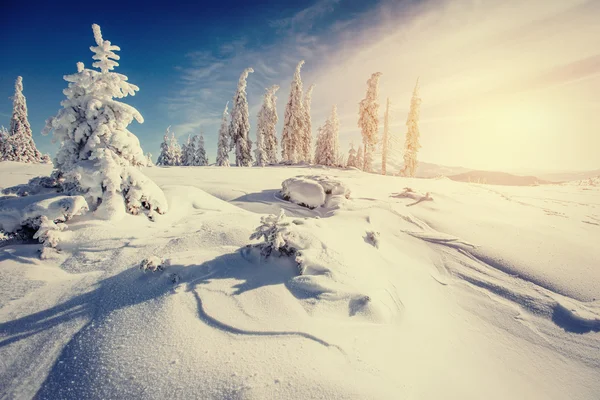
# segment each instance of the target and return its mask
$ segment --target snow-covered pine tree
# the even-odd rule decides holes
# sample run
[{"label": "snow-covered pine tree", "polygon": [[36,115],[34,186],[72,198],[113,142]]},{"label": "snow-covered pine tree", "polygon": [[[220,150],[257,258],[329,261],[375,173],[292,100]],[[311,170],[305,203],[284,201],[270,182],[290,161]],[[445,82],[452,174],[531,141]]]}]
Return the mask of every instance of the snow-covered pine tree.
[{"label": "snow-covered pine tree", "polygon": [[319,128],[319,134],[317,140],[317,146],[315,158],[315,163],[320,165],[331,166],[339,165],[339,122],[337,114],[337,106],[332,106],[332,112],[326,121],[323,127]]},{"label": "snow-covered pine tree", "polygon": [[242,73],[239,79],[236,93],[233,99],[233,103],[231,115],[231,121],[229,129],[229,134],[231,138],[231,149],[235,147],[236,155],[236,166],[247,167],[252,166],[252,158],[251,149],[252,143],[249,135],[250,131],[250,127],[248,105],[246,92],[247,78],[249,74],[255,71],[251,68],[246,68]]},{"label": "snow-covered pine tree", "polygon": [[337,106],[333,105],[331,113],[328,122],[329,122],[328,129],[328,146],[329,152],[326,153],[327,159],[326,157],[327,165],[335,166],[341,165],[340,161],[339,142],[339,121],[337,113]]},{"label": "snow-covered pine tree", "polygon": [[58,114],[47,121],[44,133],[54,132],[54,138],[60,145],[55,161],[55,170],[53,174],[65,192],[84,195],[90,209],[99,217],[110,219],[120,217],[127,212],[134,214],[144,211],[151,219],[155,212],[162,214],[168,210],[166,199],[161,189],[138,169],[147,163],[138,138],[126,129],[134,118],[140,123],[144,120],[135,108],[113,99],[135,94],[139,88],[127,82],[127,76],[111,72],[118,64],[119,56],[115,54],[120,48],[103,39],[99,25],[93,24],[92,28],[97,46],[90,47],[95,61],[92,66],[101,70],[85,69],[83,63],[77,63],[77,73],[63,77],[70,84],[63,92],[67,98],[60,103],[63,107]]},{"label": "snow-covered pine tree", "polygon": [[384,127],[382,141],[381,145],[382,147],[382,175],[387,175],[387,162],[389,142],[389,116],[390,100],[388,96],[386,104],[386,109],[384,119]]},{"label": "snow-covered pine tree", "polygon": [[195,155],[197,150],[196,148],[196,144],[194,140],[191,135],[189,135],[186,143],[182,147],[182,165],[187,166],[196,166]]},{"label": "snow-covered pine tree", "polygon": [[176,166],[181,166],[182,164],[182,150],[180,145],[176,137],[175,136],[174,132],[171,132],[171,136],[169,139],[169,146],[171,158],[171,162],[173,162],[169,165]]},{"label": "snow-covered pine tree", "polygon": [[8,161],[12,160],[12,143],[11,143],[8,131],[2,126],[0,129],[0,161]]},{"label": "snow-covered pine tree", "polygon": [[154,166],[153,157],[152,153],[148,152],[146,154],[147,165],[148,167],[152,167]]},{"label": "snow-covered pine tree", "polygon": [[325,125],[318,127],[317,132],[316,142],[315,149],[315,153],[313,163],[317,165],[323,165],[324,139],[325,141]]},{"label": "snow-covered pine tree", "polygon": [[279,88],[279,84],[271,86],[269,106],[264,116],[265,123],[264,130],[264,143],[266,154],[267,163],[272,164],[277,163],[277,156],[278,144],[276,126],[278,122],[278,118],[276,106],[277,98],[276,93]]},{"label": "snow-covered pine tree", "polygon": [[408,177],[414,177],[418,163],[417,154],[420,147],[419,139],[420,135],[418,124],[420,111],[421,98],[419,96],[419,80],[418,78],[413,93],[410,108],[406,124],[407,126],[407,130],[405,143],[404,164],[401,174]]},{"label": "snow-covered pine tree", "polygon": [[15,93],[13,97],[13,111],[11,119],[9,133],[13,147],[13,160],[16,161],[31,163],[40,163],[42,155],[37,149],[33,139],[30,125],[28,119],[26,100],[23,94],[23,84],[22,77],[18,76],[15,83]]},{"label": "snow-covered pine tree", "polygon": [[299,143],[302,137],[304,130],[304,122],[305,116],[303,108],[302,96],[303,90],[300,72],[305,60],[301,60],[297,65],[291,85],[290,95],[286,106],[284,118],[284,123],[281,142],[282,152],[282,161],[286,162],[297,163],[300,158],[299,150],[300,148]]},{"label": "snow-covered pine tree", "polygon": [[276,98],[275,93],[279,88],[278,84],[266,89],[262,106],[258,113],[257,132],[257,138],[255,154],[256,162],[256,166],[263,166],[276,162],[277,143],[276,132],[276,126],[278,119],[276,109]]},{"label": "snow-covered pine tree", "polygon": [[159,156],[157,160],[157,165],[164,166],[168,166],[172,165],[172,158],[170,148],[169,131],[170,127],[168,127],[166,132],[163,137],[163,141],[160,146],[160,152]]},{"label": "snow-covered pine tree", "polygon": [[312,92],[315,86],[313,83],[308,89],[304,95],[303,108],[304,113],[303,130],[303,134],[299,143],[299,161],[303,161],[307,163],[311,163],[312,145],[312,131],[311,110]]},{"label": "snow-covered pine tree", "polygon": [[361,130],[363,139],[364,153],[364,157],[363,170],[367,172],[372,172],[373,151],[378,139],[378,117],[379,105],[377,101],[378,93],[378,85],[379,79],[382,73],[377,72],[372,74],[367,83],[367,90],[365,98],[359,103],[359,118],[358,125]]},{"label": "snow-covered pine tree", "polygon": [[351,143],[350,148],[348,155],[346,166],[349,167],[356,167],[356,162],[357,158],[356,155],[357,153],[355,149],[354,148],[354,143]]},{"label": "snow-covered pine tree", "polygon": [[364,163],[363,152],[363,148],[360,144],[359,146],[356,158],[356,167],[361,170],[363,169]]},{"label": "snow-covered pine tree", "polygon": [[228,102],[227,102],[223,112],[221,124],[218,136],[217,153],[216,161],[216,165],[219,166],[229,167],[229,156],[230,144],[231,140],[229,135],[228,122]]},{"label": "snow-covered pine tree", "polygon": [[205,149],[205,145],[203,133],[201,131],[200,135],[195,135],[193,141],[195,149],[195,156],[194,154],[195,164],[193,165],[202,166],[208,166],[209,164],[208,159],[206,155]]}]

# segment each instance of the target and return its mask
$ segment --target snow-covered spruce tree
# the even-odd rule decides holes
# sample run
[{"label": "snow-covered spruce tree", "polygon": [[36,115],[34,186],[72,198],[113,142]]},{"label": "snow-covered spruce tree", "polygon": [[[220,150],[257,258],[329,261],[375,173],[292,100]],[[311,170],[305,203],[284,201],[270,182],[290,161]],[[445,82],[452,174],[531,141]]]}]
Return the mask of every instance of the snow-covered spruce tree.
[{"label": "snow-covered spruce tree", "polygon": [[195,166],[195,155],[196,151],[195,144],[191,135],[189,135],[186,143],[182,147],[182,154],[181,165],[186,166]]},{"label": "snow-covered spruce tree", "polygon": [[227,102],[222,116],[221,124],[218,136],[218,144],[216,162],[216,166],[221,166],[230,167],[229,160],[230,139],[228,125],[228,104]]},{"label": "snow-covered spruce tree", "polygon": [[33,139],[30,125],[28,119],[26,100],[23,94],[23,86],[22,77],[18,76],[15,83],[15,93],[13,97],[13,111],[11,119],[9,133],[13,146],[13,159],[16,161],[31,163],[40,163],[42,155],[37,149]]},{"label": "snow-covered spruce tree", "polygon": [[153,167],[154,166],[153,157],[152,153],[148,152],[147,151],[146,156],[147,164],[145,164],[149,167]]},{"label": "snow-covered spruce tree", "polygon": [[382,150],[382,175],[387,175],[387,162],[389,143],[389,116],[390,100],[391,99],[387,98],[385,115],[384,118],[384,127],[382,140],[381,144]]},{"label": "snow-covered spruce tree", "polygon": [[160,153],[156,164],[162,166],[168,166],[172,165],[171,160],[170,143],[168,133],[169,135],[169,127],[163,137],[163,141],[160,146]]},{"label": "snow-covered spruce tree", "polygon": [[419,81],[418,78],[412,95],[411,104],[406,124],[407,126],[407,130],[405,143],[404,166],[401,172],[402,176],[415,177],[416,169],[418,164],[417,155],[419,148],[421,147],[419,141],[420,134],[418,125],[420,110],[421,99],[418,92],[419,88]]},{"label": "snow-covered spruce tree", "polygon": [[339,121],[337,113],[337,107],[338,106],[334,105],[327,123],[327,134],[325,144],[326,142],[326,150],[324,156],[325,165],[333,166],[340,165],[339,158]]},{"label": "snow-covered spruce tree", "polygon": [[199,166],[208,166],[209,164],[208,159],[206,155],[204,137],[202,131],[199,135],[194,136],[193,141],[194,146],[195,150],[194,159],[194,165]]},{"label": "snow-covered spruce tree", "polygon": [[323,156],[323,151],[324,143],[323,145],[324,137],[324,131],[325,127],[320,125],[317,129],[316,141],[315,148],[315,152],[313,160],[313,163],[317,165],[324,165],[322,164]]},{"label": "snow-covered spruce tree", "polygon": [[312,131],[311,110],[312,92],[315,86],[313,83],[308,89],[304,95],[303,108],[304,113],[303,130],[303,134],[299,143],[299,161],[310,163],[311,159],[312,149]]},{"label": "snow-covered spruce tree", "polygon": [[348,155],[346,166],[349,167],[356,167],[356,162],[357,158],[356,155],[357,153],[355,149],[354,150],[354,145],[355,144],[351,143],[350,148]]},{"label": "snow-covered spruce tree", "polygon": [[2,126],[0,129],[0,161],[10,161],[12,158],[12,145],[7,129]]},{"label": "snow-covered spruce tree", "polygon": [[257,131],[257,140],[255,154],[257,166],[264,166],[272,163],[276,163],[277,154],[277,137],[276,126],[278,119],[276,108],[276,98],[275,94],[279,87],[278,85],[274,85],[265,90],[263,104],[258,114]]},{"label": "snow-covered spruce tree", "polygon": [[363,151],[363,147],[360,145],[359,146],[356,158],[356,166],[357,168],[362,170],[364,165]]},{"label": "snow-covered spruce tree", "polygon": [[339,121],[337,115],[337,108],[334,104],[330,115],[323,126],[318,131],[319,133],[317,139],[317,146],[315,154],[315,163],[320,165],[331,166],[339,165],[339,157],[338,150],[339,146],[338,142],[339,132]]},{"label": "snow-covered spruce tree", "polygon": [[90,209],[99,217],[109,219],[121,217],[127,212],[134,214],[144,211],[151,219],[155,212],[162,214],[168,210],[168,205],[161,189],[151,180],[141,173],[139,168],[147,163],[138,138],[126,129],[134,118],[140,123],[144,120],[135,108],[113,99],[135,94],[139,88],[127,82],[127,76],[111,72],[118,64],[119,56],[115,54],[120,48],[103,39],[99,25],[93,24],[92,28],[97,46],[90,47],[95,61],[92,66],[101,70],[85,69],[83,63],[77,63],[77,73],[63,77],[70,84],[63,92],[67,98],[60,103],[63,107],[57,115],[47,120],[44,133],[54,132],[54,138],[60,145],[55,161],[55,170],[53,174],[66,193],[84,195]]},{"label": "snow-covered spruce tree", "polygon": [[169,146],[171,157],[172,164],[170,164],[174,166],[178,166],[182,165],[182,150],[180,145],[176,137],[175,136],[174,132],[171,132],[171,136],[169,139]]},{"label": "snow-covered spruce tree", "polygon": [[252,165],[252,158],[251,149],[252,143],[249,135],[250,131],[250,127],[248,105],[246,92],[247,78],[249,74],[255,71],[251,68],[246,68],[242,73],[239,79],[236,93],[233,99],[233,103],[231,115],[231,122],[229,128],[229,134],[231,138],[231,149],[235,147],[236,155],[236,165],[242,167],[248,167]]},{"label": "snow-covered spruce tree", "polygon": [[359,103],[359,117],[358,126],[361,130],[364,148],[364,155],[363,170],[367,172],[372,172],[373,151],[378,139],[378,117],[379,105],[377,101],[378,93],[378,85],[379,79],[382,73],[378,72],[372,74],[367,83],[367,90],[365,98]]},{"label": "snow-covered spruce tree", "polygon": [[305,116],[303,107],[302,96],[303,90],[300,72],[305,60],[301,60],[297,65],[291,85],[290,95],[286,107],[284,117],[284,123],[281,142],[282,152],[282,161],[286,162],[297,163],[300,158],[299,150],[300,148],[299,143],[304,131],[304,122]]}]

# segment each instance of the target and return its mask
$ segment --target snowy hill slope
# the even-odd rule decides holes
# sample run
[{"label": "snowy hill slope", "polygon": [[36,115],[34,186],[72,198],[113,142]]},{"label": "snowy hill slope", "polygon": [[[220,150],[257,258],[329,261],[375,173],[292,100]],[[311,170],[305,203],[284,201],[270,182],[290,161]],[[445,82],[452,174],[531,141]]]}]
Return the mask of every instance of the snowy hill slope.
[{"label": "snowy hill slope", "polygon": [[[600,188],[571,186],[493,187],[435,179],[425,180],[388,177],[334,169],[281,167],[265,168],[148,168],[144,172],[158,183],[169,200],[170,212],[153,222],[130,215],[117,224],[95,221],[86,216],[73,218],[61,243],[62,252],[55,259],[40,261],[36,256],[37,244],[9,244],[0,248],[0,393],[2,398],[78,399],[89,398],[178,398],[401,399],[405,398],[496,399],[596,399],[600,389],[600,247]],[[302,276],[287,258],[263,259],[243,249],[262,215],[282,210],[297,223],[297,231],[306,248],[302,252],[310,268]],[[293,176],[327,174],[349,185],[352,197],[335,208],[309,210],[283,200],[279,194],[282,181]],[[49,172],[49,167],[0,163],[0,186],[6,187]],[[163,273],[143,273],[136,265],[151,254],[171,262]],[[395,195],[408,186],[418,193],[430,192],[433,201],[419,202]],[[369,241],[367,232],[380,232],[378,248]]]}]

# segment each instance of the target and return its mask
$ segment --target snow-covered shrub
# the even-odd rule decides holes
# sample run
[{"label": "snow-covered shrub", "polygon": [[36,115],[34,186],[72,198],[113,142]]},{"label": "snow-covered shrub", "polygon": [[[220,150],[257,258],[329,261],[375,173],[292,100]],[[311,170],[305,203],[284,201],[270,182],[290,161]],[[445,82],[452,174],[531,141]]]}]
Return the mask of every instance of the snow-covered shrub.
[{"label": "snow-covered shrub", "polygon": [[43,248],[41,254],[41,258],[43,259],[47,258],[51,249],[55,249],[58,245],[60,238],[60,232],[67,228],[66,224],[60,222],[56,223],[45,216],[41,216],[39,220],[40,223],[37,232],[33,235],[33,239],[37,239],[41,243],[43,244]]},{"label": "snow-covered shrub", "polygon": [[274,251],[279,255],[283,255],[290,256],[295,254],[297,249],[290,245],[289,241],[293,236],[293,232],[289,229],[293,224],[286,218],[284,210],[281,210],[279,215],[270,215],[261,217],[261,224],[250,237],[251,240],[260,239],[265,241],[258,245],[261,250],[261,257],[268,258]]},{"label": "snow-covered shrub", "polygon": [[144,259],[140,262],[139,267],[144,272],[148,271],[152,272],[163,271],[165,267],[166,267],[168,263],[160,258],[156,256],[151,256]]},{"label": "snow-covered shrub", "polygon": [[12,196],[0,198],[0,231],[1,231],[21,240],[36,239],[45,245],[41,255],[43,259],[47,254],[47,248],[55,248],[58,244],[60,237],[59,232],[67,228],[65,222],[88,211],[87,203],[82,196],[62,196],[55,193],[40,194],[20,197]]},{"label": "snow-covered shrub", "polygon": [[[147,163],[138,138],[126,128],[135,119],[142,124],[143,118],[135,108],[115,100],[134,94],[140,88],[128,82],[126,76],[111,71],[118,65],[119,56],[115,54],[120,48],[103,39],[99,26],[94,24],[92,28],[97,46],[91,46],[94,60],[93,66],[101,70],[85,69],[83,63],[77,63],[77,73],[63,77],[70,84],[63,92],[67,98],[60,103],[64,108],[46,122],[45,133],[54,131],[54,139],[61,144],[55,159],[54,177],[60,180],[64,193],[84,195],[91,210],[96,211],[96,215],[105,218],[119,218],[126,212],[142,210],[151,216],[153,212],[166,213],[168,206],[164,194],[148,179],[141,179],[141,172],[132,172],[134,168],[144,167]],[[138,204],[145,198],[143,208]]]},{"label": "snow-covered shrub", "polygon": [[377,248],[379,248],[380,238],[380,232],[372,231],[367,231],[366,234],[365,241]]}]

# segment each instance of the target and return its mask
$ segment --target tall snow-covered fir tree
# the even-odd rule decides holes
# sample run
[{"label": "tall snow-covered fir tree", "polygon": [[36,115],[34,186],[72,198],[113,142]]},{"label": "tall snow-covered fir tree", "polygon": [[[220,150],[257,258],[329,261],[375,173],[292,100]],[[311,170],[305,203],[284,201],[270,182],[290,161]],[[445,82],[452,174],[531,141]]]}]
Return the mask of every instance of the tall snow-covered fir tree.
[{"label": "tall snow-covered fir tree", "polygon": [[359,145],[358,148],[356,159],[356,167],[361,170],[363,169],[364,163],[363,150],[363,146]]},{"label": "tall snow-covered fir tree", "polygon": [[182,149],[176,137],[175,136],[174,132],[171,132],[171,135],[169,139],[169,145],[172,163],[171,165],[175,166],[179,166],[182,165]]},{"label": "tall snow-covered fir tree", "polygon": [[163,137],[163,141],[160,146],[160,153],[158,157],[156,165],[164,166],[168,166],[172,165],[171,159],[172,159],[170,150],[169,134],[169,127]]},{"label": "tall snow-covered fir tree", "polygon": [[406,123],[407,129],[405,144],[404,161],[404,166],[401,172],[402,176],[413,177],[415,176],[418,163],[417,156],[418,151],[421,147],[419,141],[420,133],[418,124],[419,120],[421,99],[419,96],[419,80],[418,78],[413,91],[409,113]]},{"label": "tall snow-covered fir tree", "polygon": [[282,155],[282,161],[287,162],[296,163],[301,159],[300,148],[300,142],[304,132],[304,123],[305,117],[303,101],[303,90],[300,72],[305,60],[301,60],[297,65],[291,85],[290,95],[286,107],[284,117],[284,123],[281,141]]},{"label": "tall snow-covered fir tree", "polygon": [[195,150],[194,157],[193,166],[208,166],[209,164],[205,149],[205,143],[203,134],[201,131],[200,135],[195,135],[192,140],[193,146]]},{"label": "tall snow-covered fir tree", "polygon": [[382,73],[378,72],[372,74],[367,83],[367,90],[365,98],[359,103],[359,117],[358,126],[361,130],[363,139],[364,155],[363,170],[367,172],[372,172],[373,151],[378,139],[378,128],[379,118],[378,120],[379,105],[377,101],[378,93],[378,85],[379,79]]},{"label": "tall snow-covered fir tree", "polygon": [[196,150],[195,148],[195,144],[191,135],[188,135],[187,141],[182,147],[181,165],[186,166],[192,166],[196,165],[195,162],[195,154]]},{"label": "tall snow-covered fir tree", "polygon": [[230,140],[228,125],[228,103],[226,103],[223,113],[218,138],[217,150],[216,165],[221,166],[230,167],[229,160]]},{"label": "tall snow-covered fir tree", "polygon": [[391,99],[387,98],[385,115],[384,118],[384,127],[382,140],[381,144],[382,150],[382,175],[387,175],[387,162],[389,146],[389,116],[390,100]]},{"label": "tall snow-covered fir tree", "polygon": [[57,115],[47,120],[44,133],[54,132],[54,140],[61,144],[55,159],[55,170],[53,174],[65,192],[84,195],[90,209],[99,217],[108,219],[119,218],[127,212],[134,214],[142,212],[152,218],[155,213],[165,213],[168,209],[167,201],[161,189],[141,172],[139,167],[146,165],[146,159],[137,137],[126,129],[134,118],[142,124],[143,118],[135,108],[113,99],[135,94],[139,88],[127,82],[128,77],[111,71],[118,65],[119,56],[115,54],[120,48],[103,39],[99,25],[92,25],[96,46],[89,47],[93,54],[93,66],[101,71],[85,69],[83,63],[77,63],[77,73],[63,77],[70,84],[63,92],[67,98],[60,103],[63,107]]},{"label": "tall snow-covered fir tree", "polygon": [[323,126],[319,128],[318,132],[316,149],[315,150],[315,164],[329,166],[333,166],[340,165],[339,144],[339,122],[337,114],[337,106],[334,105],[330,115]]},{"label": "tall snow-covered fir tree", "polygon": [[311,163],[312,145],[312,132],[311,109],[312,93],[314,89],[315,85],[313,83],[308,89],[304,95],[303,106],[304,115],[303,128],[303,132],[302,136],[299,141],[299,161],[303,161],[307,163]]},{"label": "tall snow-covered fir tree", "polygon": [[229,128],[229,133],[231,140],[231,149],[235,148],[236,160],[236,165],[242,167],[248,167],[252,165],[252,158],[251,149],[252,143],[250,139],[250,127],[248,105],[246,92],[247,78],[249,74],[255,71],[251,68],[246,68],[242,73],[239,79],[236,93],[233,99],[233,103],[231,115],[231,122]]},{"label": "tall snow-covered fir tree", "polygon": [[255,154],[256,162],[256,166],[263,166],[276,162],[277,143],[276,132],[276,125],[278,121],[276,106],[276,98],[275,94],[279,87],[278,85],[274,85],[266,89],[262,106],[258,113],[257,132],[257,138]]},{"label": "tall snow-covered fir tree", "polygon": [[9,135],[7,129],[2,126],[0,129],[0,161],[10,161],[12,153],[12,146]]},{"label": "tall snow-covered fir tree", "polygon": [[354,148],[354,143],[351,143],[350,148],[348,154],[346,165],[348,167],[356,167],[357,155],[357,153],[355,149]]},{"label": "tall snow-covered fir tree", "polygon": [[13,97],[13,111],[10,123],[9,134],[12,145],[12,160],[29,163],[41,163],[42,154],[37,150],[32,134],[31,128],[28,119],[28,114],[25,96],[23,94],[23,81],[21,76],[18,76],[15,83],[15,93]]}]

